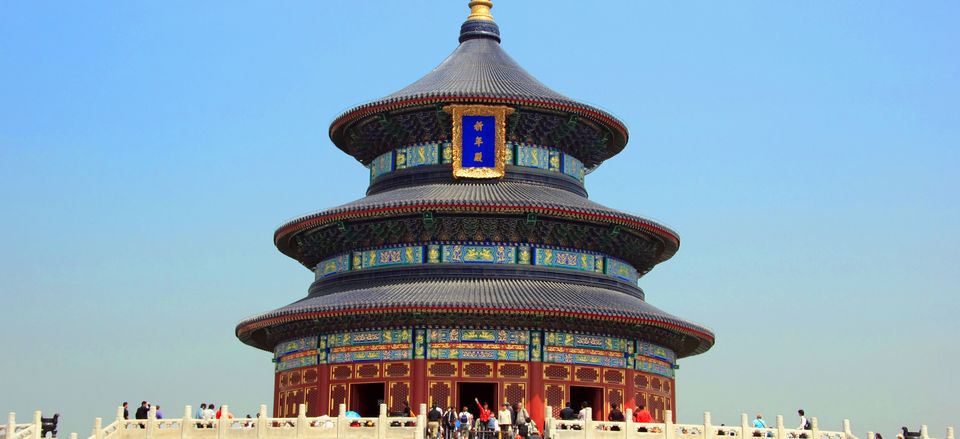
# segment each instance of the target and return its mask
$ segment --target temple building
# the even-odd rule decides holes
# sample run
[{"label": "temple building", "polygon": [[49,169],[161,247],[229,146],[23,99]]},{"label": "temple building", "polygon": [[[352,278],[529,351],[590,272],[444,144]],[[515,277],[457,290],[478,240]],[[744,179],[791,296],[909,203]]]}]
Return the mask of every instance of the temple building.
[{"label": "temple building", "polygon": [[706,352],[714,343],[712,331],[651,306],[637,280],[679,250],[678,234],[661,224],[594,203],[587,198],[585,176],[624,148],[629,136],[624,124],[610,113],[561,95],[534,79],[504,51],[489,1],[475,0],[459,34],[459,45],[439,66],[404,89],[342,113],[328,129],[334,145],[369,168],[369,183],[365,198],[298,218],[280,226],[273,237],[278,250],[316,273],[305,298],[238,323],[235,334],[243,343],[275,354],[275,416],[295,416],[298,404],[307,404],[307,415],[336,414],[340,403],[364,416],[376,416],[380,400],[397,412],[407,403],[476,408],[474,398],[489,402],[494,411],[502,402],[523,402],[541,427],[548,404],[556,416],[567,401],[589,403],[596,419],[605,419],[613,402],[629,409],[643,403],[659,421],[675,404],[676,359]]}]

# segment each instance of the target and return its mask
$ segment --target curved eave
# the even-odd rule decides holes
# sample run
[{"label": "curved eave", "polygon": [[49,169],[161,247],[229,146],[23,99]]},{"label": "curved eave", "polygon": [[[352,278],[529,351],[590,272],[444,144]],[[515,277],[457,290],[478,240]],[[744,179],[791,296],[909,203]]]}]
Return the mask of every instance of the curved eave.
[{"label": "curved eave", "polygon": [[711,349],[716,337],[709,330],[697,328],[692,325],[681,325],[657,319],[625,316],[614,316],[582,312],[554,310],[522,309],[505,309],[497,307],[461,307],[439,306],[391,306],[387,307],[352,308],[323,311],[300,312],[265,318],[256,317],[240,322],[235,331],[235,335],[245,343],[268,351],[273,347],[251,345],[249,336],[252,332],[267,327],[278,326],[296,321],[313,320],[350,315],[377,315],[411,313],[437,313],[460,312],[474,314],[482,314],[501,315],[505,313],[530,316],[535,315],[543,317],[573,317],[588,320],[605,321],[628,325],[653,326],[696,338],[702,341],[695,350],[688,352],[683,356],[697,355]]},{"label": "curved eave", "polygon": [[424,95],[398,97],[379,100],[358,106],[343,113],[334,120],[329,129],[329,136],[337,147],[347,153],[353,154],[343,136],[343,130],[351,124],[373,115],[402,109],[428,105],[453,103],[496,104],[518,106],[526,108],[541,108],[586,117],[608,129],[613,135],[606,145],[607,149],[603,155],[604,159],[611,157],[623,150],[629,138],[629,134],[625,124],[611,114],[591,106],[570,101],[564,101],[553,99],[538,99],[522,96],[499,96],[468,94],[422,94]]},{"label": "curved eave", "polygon": [[670,259],[679,247],[679,237],[677,233],[664,226],[649,220],[621,213],[599,212],[538,204],[508,204],[420,202],[402,205],[356,209],[323,211],[295,219],[283,225],[275,232],[274,243],[282,252],[286,246],[282,245],[284,240],[303,230],[319,227],[340,221],[377,217],[386,217],[427,211],[444,212],[488,212],[502,214],[520,214],[533,213],[558,217],[618,225],[653,234],[671,245],[667,245],[662,260]]}]

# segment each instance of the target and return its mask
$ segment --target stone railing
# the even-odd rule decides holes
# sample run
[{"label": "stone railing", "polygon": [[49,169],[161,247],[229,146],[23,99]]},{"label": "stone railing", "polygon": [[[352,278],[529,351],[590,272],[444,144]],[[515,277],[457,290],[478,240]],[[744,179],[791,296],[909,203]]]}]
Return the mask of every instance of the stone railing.
[{"label": "stone railing", "polygon": [[33,417],[32,422],[17,424],[14,411],[9,413],[6,425],[0,425],[0,438],[7,439],[40,439],[42,434],[41,411],[35,411]]},{"label": "stone railing", "polygon": [[[380,404],[380,415],[376,417],[348,418],[344,416],[346,409],[344,404],[339,405],[339,416],[307,417],[305,405],[300,404],[297,418],[268,418],[266,406],[262,404],[256,418],[226,418],[205,420],[193,418],[191,406],[186,406],[183,418],[167,419],[156,419],[155,409],[151,409],[147,419],[135,420],[124,420],[122,408],[118,408],[116,420],[104,427],[101,418],[96,418],[90,439],[323,439],[347,438],[358,439],[407,439],[424,437],[426,405],[420,405],[420,415],[416,417],[389,417],[386,405]],[[225,405],[221,407],[221,413],[229,413],[229,407]]]},{"label": "stone railing", "polygon": [[[387,406],[381,403],[379,417],[347,418],[345,405],[339,405],[339,416],[305,417],[306,409],[301,403],[296,418],[268,418],[266,406],[261,404],[257,418],[238,418],[205,420],[193,418],[191,407],[186,405],[183,418],[157,419],[153,409],[144,420],[124,420],[122,407],[118,408],[116,420],[103,427],[102,418],[95,418],[91,439],[426,439],[426,405],[421,404],[417,417],[388,417]],[[746,414],[741,415],[740,425],[728,426],[714,425],[709,412],[705,413],[702,424],[681,424],[672,422],[672,413],[666,410],[664,423],[636,423],[632,421],[632,410],[625,411],[626,422],[592,421],[592,411],[587,408],[586,421],[567,421],[551,418],[545,420],[544,439],[725,439],[859,439],[851,432],[849,420],[843,420],[842,430],[833,431],[821,429],[816,418],[811,418],[812,430],[786,429],[782,416],[777,416],[775,425],[770,428],[755,428]],[[6,425],[0,425],[0,439],[42,439],[41,413],[36,411],[31,423],[17,424],[14,413],[10,413]],[[927,425],[922,425],[919,439],[933,439],[928,434]],[[954,439],[954,428],[947,427],[945,439]],[[874,432],[868,432],[865,439],[875,439]],[[229,406],[221,406],[222,413],[229,413]],[[76,433],[72,433],[69,439],[77,439]],[[545,413],[552,413],[552,408],[548,406]]]},{"label": "stone railing", "polygon": [[[547,417],[544,431],[545,439],[718,439],[729,437],[740,439],[760,438],[765,439],[859,439],[851,432],[849,420],[844,420],[841,431],[824,430],[820,428],[817,418],[811,418],[811,430],[804,430],[785,428],[783,416],[777,416],[775,426],[771,428],[754,428],[746,413],[741,415],[740,425],[732,426],[724,426],[713,425],[710,412],[704,413],[704,422],[700,424],[677,424],[672,422],[672,414],[670,410],[665,411],[665,423],[636,423],[632,421],[632,410],[626,410],[625,414],[626,422],[592,421],[592,411],[588,407],[585,421],[564,421]],[[927,434],[927,428],[924,424],[921,430],[921,439],[932,439]],[[954,439],[953,427],[947,427],[946,439]],[[875,439],[874,432],[867,432],[867,439]],[[552,408],[548,406],[545,413],[553,413]]]}]

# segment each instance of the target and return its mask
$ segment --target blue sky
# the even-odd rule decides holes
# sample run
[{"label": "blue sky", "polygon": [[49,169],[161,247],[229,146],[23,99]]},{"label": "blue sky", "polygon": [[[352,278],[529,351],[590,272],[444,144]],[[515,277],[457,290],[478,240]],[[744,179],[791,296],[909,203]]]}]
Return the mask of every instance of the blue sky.
[{"label": "blue sky", "polygon": [[[617,114],[632,129],[628,148],[586,178],[592,200],[663,222],[682,234],[679,254],[640,280],[650,303],[715,329],[718,344],[706,354],[681,361],[677,384],[680,421],[696,422],[710,409],[716,423],[737,423],[739,413],[785,414],[792,425],[799,407],[832,427],[849,417],[858,435],[874,429],[892,437],[898,426],[928,423],[938,438],[947,424],[958,425],[955,370],[959,360],[960,210],[956,197],[960,182],[960,59],[957,2],[589,2],[497,1],[494,10],[506,50],[547,86]],[[273,394],[270,354],[244,346],[233,337],[234,324],[243,317],[287,304],[305,295],[312,274],[274,249],[271,232],[288,218],[360,198],[368,175],[358,163],[333,147],[325,133],[334,116],[354,105],[388,94],[427,73],[454,48],[466,1],[350,2],[168,2],[9,2],[0,16],[0,325],[0,411],[61,411],[65,430],[87,434],[95,416],[111,417],[119,401],[149,399],[180,416],[183,404],[229,403],[237,414],[252,413]]]}]

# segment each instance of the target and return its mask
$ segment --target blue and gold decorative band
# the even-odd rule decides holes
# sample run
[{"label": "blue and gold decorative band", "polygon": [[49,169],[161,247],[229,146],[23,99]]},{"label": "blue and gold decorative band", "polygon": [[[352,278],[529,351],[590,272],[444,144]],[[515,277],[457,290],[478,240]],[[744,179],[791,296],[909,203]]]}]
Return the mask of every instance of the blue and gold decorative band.
[{"label": "blue and gold decorative band", "polygon": [[[381,176],[397,170],[422,166],[444,164],[452,164],[453,157],[452,150],[452,143],[448,141],[440,142],[426,142],[405,146],[383,154],[374,159],[368,166],[370,173],[370,182]],[[505,165],[541,169],[564,174],[582,183],[585,175],[585,168],[582,162],[574,157],[557,149],[525,143],[507,142],[505,153]]]},{"label": "blue and gold decorative band", "polygon": [[443,263],[452,264],[508,264],[531,265],[572,270],[602,274],[623,282],[635,285],[639,277],[636,269],[626,262],[602,254],[577,250],[543,246],[478,243],[471,242],[418,245],[372,249],[341,254],[323,260],[313,268],[317,279],[351,271],[401,265],[414,265]]},{"label": "blue and gold decorative band", "polygon": [[314,365],[372,361],[401,361],[421,358],[440,360],[540,361],[551,363],[626,368],[673,378],[676,354],[670,349],[644,341],[597,335],[564,332],[528,330],[494,329],[432,328],[428,329],[391,329],[334,333],[285,341],[275,347],[276,372]]}]

